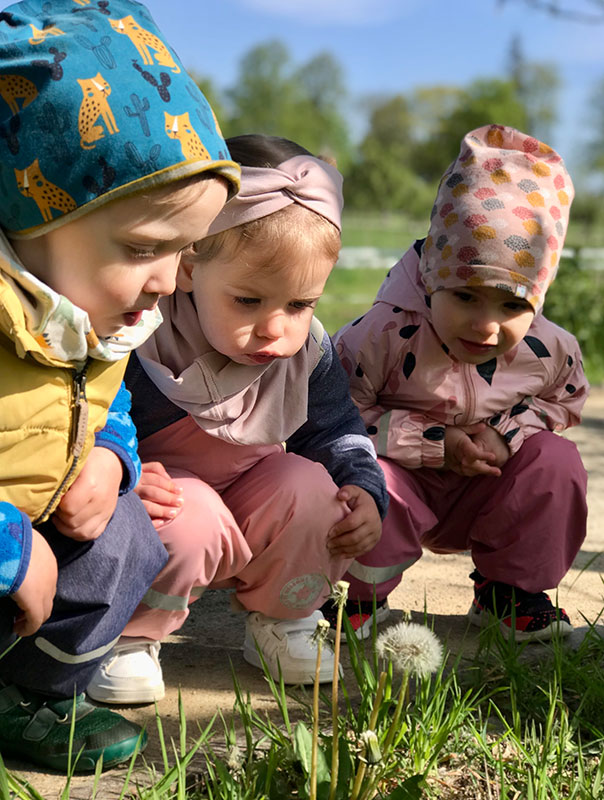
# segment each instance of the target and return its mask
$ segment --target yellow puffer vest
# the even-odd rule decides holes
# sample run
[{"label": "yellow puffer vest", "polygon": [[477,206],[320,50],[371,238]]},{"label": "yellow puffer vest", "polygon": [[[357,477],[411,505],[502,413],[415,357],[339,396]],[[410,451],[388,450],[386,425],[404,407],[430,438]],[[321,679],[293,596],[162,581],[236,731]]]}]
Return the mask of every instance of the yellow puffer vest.
[{"label": "yellow puffer vest", "polygon": [[26,328],[23,307],[10,286],[0,276],[0,500],[12,503],[36,523],[46,520],[56,507],[62,496],[76,478],[94,444],[94,434],[105,426],[108,410],[120,386],[128,359],[111,362],[90,359],[79,374],[75,366],[52,357],[42,337],[34,337]]}]

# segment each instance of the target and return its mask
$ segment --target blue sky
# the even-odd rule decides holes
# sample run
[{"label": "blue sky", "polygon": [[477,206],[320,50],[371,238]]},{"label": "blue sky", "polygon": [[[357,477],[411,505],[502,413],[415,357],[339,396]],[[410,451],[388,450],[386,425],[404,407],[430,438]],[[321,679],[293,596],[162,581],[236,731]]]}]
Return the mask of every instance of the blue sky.
[{"label": "blue sky", "polygon": [[[559,122],[549,143],[558,148],[571,167],[577,163],[588,133],[588,93],[598,79],[604,79],[604,23],[588,25],[555,18],[531,9],[518,0],[375,0],[143,0],[187,67],[211,78],[217,88],[227,88],[235,82],[241,57],[254,45],[276,38],[284,42],[297,65],[322,51],[329,50],[343,67],[351,111],[367,94],[405,92],[418,85],[464,85],[476,78],[496,76],[505,72],[511,38],[519,34],[526,59],[556,64],[563,82],[559,98]],[[589,0],[565,0],[565,4],[578,9],[589,7]],[[354,124],[360,133],[358,116]]]}]

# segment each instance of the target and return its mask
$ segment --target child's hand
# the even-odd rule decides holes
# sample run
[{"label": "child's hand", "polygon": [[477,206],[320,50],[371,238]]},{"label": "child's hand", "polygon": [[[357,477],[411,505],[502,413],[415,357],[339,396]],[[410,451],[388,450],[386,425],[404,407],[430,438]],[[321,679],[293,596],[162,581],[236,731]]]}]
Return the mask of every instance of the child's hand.
[{"label": "child's hand", "polygon": [[350,510],[349,514],[332,528],[328,535],[327,542],[327,547],[331,555],[346,558],[355,558],[373,549],[381,537],[382,524],[378,509],[374,499],[367,491],[355,485],[347,485],[340,488],[337,495],[337,499],[346,502]]},{"label": "child's hand", "polygon": [[96,539],[101,535],[114,512],[123,476],[123,468],[119,457],[109,449],[102,447],[94,447],[90,453],[83,468],[74,482],[62,498],[53,516],[54,525],[63,535],[78,541],[87,541]]},{"label": "child's hand", "polygon": [[510,451],[507,443],[503,436],[496,430],[490,426],[486,425],[484,429],[471,436],[474,443],[494,457],[487,459],[488,463],[499,468],[503,466],[510,457]]},{"label": "child's hand", "polygon": [[474,437],[482,434],[487,426],[483,423],[477,423],[473,425],[461,426],[447,426],[445,430],[445,460],[444,467],[460,475],[470,477],[478,475],[489,475],[499,477],[502,471],[495,464],[496,455],[485,447],[482,442],[475,443]]},{"label": "child's hand", "polygon": [[14,632],[19,636],[28,636],[36,632],[42,624],[51,614],[56,588],[58,570],[56,559],[45,538],[33,528],[32,533],[32,543],[29,567],[19,589],[10,596],[21,610],[14,623]]},{"label": "child's hand", "polygon": [[169,474],[160,462],[147,462],[142,464],[142,473],[140,481],[135,489],[147,511],[155,528],[157,528],[176,517],[183,505],[182,490],[174,484]]}]

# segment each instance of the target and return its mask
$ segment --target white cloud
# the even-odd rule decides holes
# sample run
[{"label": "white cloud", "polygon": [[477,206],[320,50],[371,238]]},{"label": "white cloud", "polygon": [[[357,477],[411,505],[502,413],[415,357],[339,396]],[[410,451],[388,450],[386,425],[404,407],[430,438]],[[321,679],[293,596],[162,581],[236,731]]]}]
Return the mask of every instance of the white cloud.
[{"label": "white cloud", "polygon": [[329,22],[355,26],[380,23],[404,16],[417,4],[417,0],[240,0],[241,4],[251,9],[286,17],[295,18],[308,25],[319,25]]}]

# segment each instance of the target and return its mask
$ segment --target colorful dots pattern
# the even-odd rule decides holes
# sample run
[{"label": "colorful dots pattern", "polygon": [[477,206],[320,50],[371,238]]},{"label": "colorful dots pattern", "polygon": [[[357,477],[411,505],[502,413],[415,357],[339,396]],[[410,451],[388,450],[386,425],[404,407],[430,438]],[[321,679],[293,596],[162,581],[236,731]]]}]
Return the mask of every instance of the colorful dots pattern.
[{"label": "colorful dots pattern", "polygon": [[465,136],[461,143],[460,154],[443,177],[432,213],[430,229],[421,254],[420,269],[428,295],[441,288],[450,288],[461,285],[485,285],[506,289],[518,297],[525,297],[537,311],[542,305],[545,293],[555,274],[568,223],[569,208],[574,194],[573,184],[560,156],[548,145],[513,128],[491,125],[476,129]]}]

